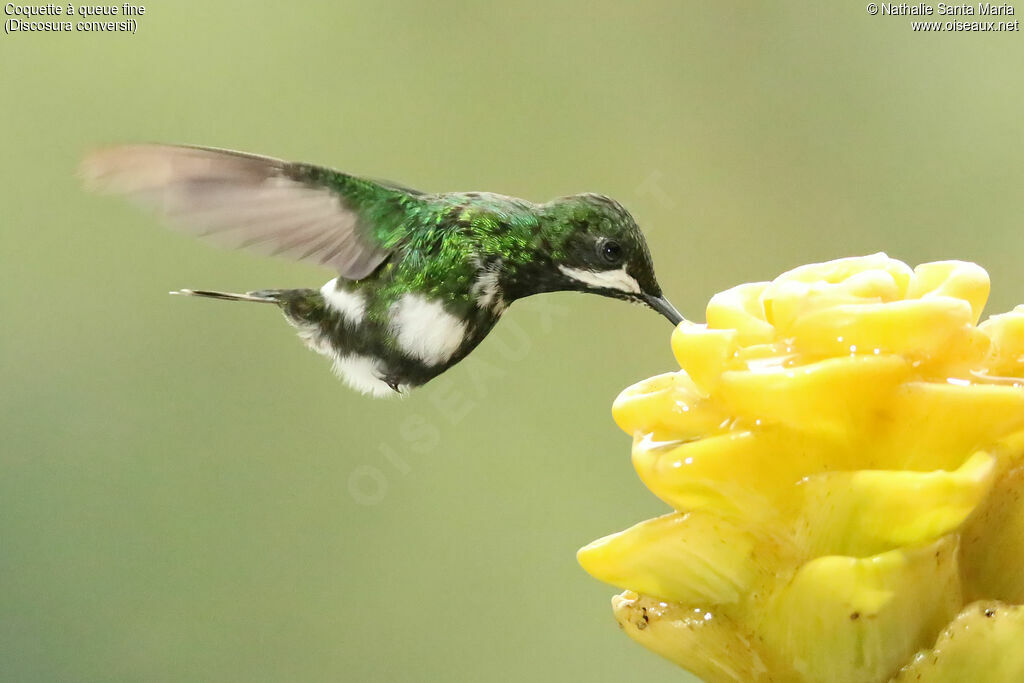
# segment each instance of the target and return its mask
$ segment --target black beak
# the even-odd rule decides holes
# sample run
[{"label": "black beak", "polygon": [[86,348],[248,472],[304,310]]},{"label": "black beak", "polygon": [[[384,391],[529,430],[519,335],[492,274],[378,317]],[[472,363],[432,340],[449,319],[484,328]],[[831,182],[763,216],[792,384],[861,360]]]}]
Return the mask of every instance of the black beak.
[{"label": "black beak", "polygon": [[668,300],[661,296],[657,297],[646,295],[642,295],[642,299],[647,305],[667,318],[673,325],[677,325],[685,319],[679,312]]}]

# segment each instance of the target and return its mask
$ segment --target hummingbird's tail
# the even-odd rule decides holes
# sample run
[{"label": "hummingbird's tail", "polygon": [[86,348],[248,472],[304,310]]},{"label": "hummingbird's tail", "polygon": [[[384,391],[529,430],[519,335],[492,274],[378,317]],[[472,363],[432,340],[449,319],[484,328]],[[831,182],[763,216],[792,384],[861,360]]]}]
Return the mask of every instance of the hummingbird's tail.
[{"label": "hummingbird's tail", "polygon": [[263,290],[248,292],[243,294],[204,290],[181,289],[181,290],[169,292],[173,295],[196,296],[231,301],[242,301],[264,303],[269,303],[281,305],[286,302],[283,296],[288,290]]}]

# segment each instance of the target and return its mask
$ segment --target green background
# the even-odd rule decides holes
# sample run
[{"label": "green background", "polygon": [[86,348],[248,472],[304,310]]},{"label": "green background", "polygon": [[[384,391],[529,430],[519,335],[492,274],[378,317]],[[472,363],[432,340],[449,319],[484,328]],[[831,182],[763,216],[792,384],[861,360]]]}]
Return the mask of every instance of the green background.
[{"label": "green background", "polygon": [[152,140],[225,146],[325,164],[430,190],[489,190],[540,200],[580,190],[618,197],[645,227],[665,292],[686,315],[699,321],[709,295],[740,282],[766,279],[800,263],[882,250],[911,263],[944,258],[975,259],[993,275],[992,312],[1023,301],[1024,51],[1021,34],[914,34],[906,17],[870,17],[862,3],[764,3],[576,2],[323,2],[266,6],[248,2],[175,2],[150,5],[135,34],[0,34],[0,678],[13,681],[566,680],[684,680],[683,672],[627,640],[612,620],[608,599],[616,590],[593,581],[574,562],[577,547],[666,509],[637,481],[629,462],[629,440],[610,421],[609,404],[623,386],[673,367],[667,322],[646,310],[595,297],[561,294],[517,303],[471,359],[405,400],[373,401],[348,391],[270,309],[167,297],[168,289],[318,286],[332,275],[310,267],[213,249],[167,230],[128,206],[80,192],[73,171],[84,152],[103,143]]}]

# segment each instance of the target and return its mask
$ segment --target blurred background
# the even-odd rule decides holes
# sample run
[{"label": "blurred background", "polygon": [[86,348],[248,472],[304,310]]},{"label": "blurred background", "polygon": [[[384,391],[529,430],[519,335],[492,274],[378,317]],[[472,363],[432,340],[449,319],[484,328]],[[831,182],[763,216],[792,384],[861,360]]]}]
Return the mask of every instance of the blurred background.
[{"label": "blurred background", "polygon": [[518,302],[472,358],[405,400],[375,401],[352,393],[268,308],[167,297],[176,288],[318,287],[333,275],[311,267],[215,249],[163,229],[149,215],[80,191],[73,171],[84,152],[105,142],[162,141],[216,145],[324,164],[429,190],[490,190],[540,201],[578,191],[604,192],[621,200],[645,228],[665,292],[686,315],[700,321],[709,295],[740,282],[768,279],[801,263],[883,250],[910,263],[949,258],[976,260],[993,275],[992,313],[1024,301],[1021,33],[913,33],[908,17],[868,16],[863,4],[779,2],[752,7],[674,1],[623,3],[310,2],[292,6],[185,0],[148,6],[136,34],[24,34],[0,35],[0,384],[0,679],[15,681],[419,681],[688,680],[681,671],[629,641],[614,624],[608,599],[616,590],[592,580],[574,562],[578,546],[668,509],[642,487],[629,465],[629,440],[610,421],[610,404],[622,387],[674,367],[667,323],[651,311],[596,297],[562,294]]}]

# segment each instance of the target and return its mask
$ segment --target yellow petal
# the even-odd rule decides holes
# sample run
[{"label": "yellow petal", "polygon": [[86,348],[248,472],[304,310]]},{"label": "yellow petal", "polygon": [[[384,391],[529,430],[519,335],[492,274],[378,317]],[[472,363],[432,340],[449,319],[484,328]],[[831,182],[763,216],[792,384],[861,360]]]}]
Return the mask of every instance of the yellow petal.
[{"label": "yellow petal", "polygon": [[1024,681],[1024,648],[1020,647],[1024,639],[1024,609],[1020,606],[1009,606],[996,602],[980,602],[967,606],[940,636],[932,649],[920,653],[893,678],[894,683],[1003,683]]},{"label": "yellow petal", "polygon": [[[914,359],[932,359],[949,353],[951,345],[965,346],[977,341],[970,335],[972,314],[970,305],[965,301],[949,297],[934,297],[929,299],[899,301],[887,303],[835,306],[804,315],[793,324],[792,333],[795,345],[802,352],[819,357],[834,357],[852,354],[887,354],[896,353]],[[987,350],[987,346],[978,350],[977,357],[981,358]]]},{"label": "yellow petal", "polygon": [[661,443],[647,437],[638,438],[634,443],[632,462],[641,480],[654,494],[677,510],[703,510],[715,512],[735,521],[740,519],[753,524],[767,523],[779,514],[779,507],[788,505],[793,495],[793,486],[806,476],[825,470],[843,469],[853,464],[856,453],[841,442],[833,442],[777,427],[771,427],[753,431],[738,431],[683,443]]},{"label": "yellow petal", "polygon": [[725,367],[727,362],[732,356],[738,344],[736,331],[715,329],[685,321],[677,326],[672,335],[671,342],[674,355],[681,368],[689,375],[697,386],[704,392],[712,390]]},{"label": "yellow petal", "polygon": [[756,638],[727,616],[701,608],[685,607],[638,595],[632,591],[627,591],[611,599],[616,620],[626,633],[637,642],[688,670],[705,683],[765,683],[792,679],[781,674],[779,667],[772,666],[771,671],[755,646]]},{"label": "yellow petal", "polygon": [[976,325],[988,299],[990,288],[990,280],[986,271],[975,263],[951,260],[921,264],[914,269],[914,276],[906,293],[906,299],[916,299],[924,297],[945,296],[961,299],[969,303],[973,313],[971,323]]},{"label": "yellow petal", "polygon": [[992,456],[979,451],[955,471],[918,472],[867,470],[825,473],[808,478],[798,488],[802,507],[795,536],[806,548],[809,555],[837,554],[861,557],[878,553],[903,545],[914,545],[931,541],[957,529],[975,509],[990,489],[994,478],[996,459]]},{"label": "yellow petal", "polygon": [[752,538],[726,522],[697,512],[687,514],[673,513],[640,523],[626,530],[595,541],[578,551],[577,558],[582,567],[595,578],[619,587],[628,587],[648,595],[686,604],[723,604],[736,602],[752,583],[756,574],[753,556],[754,543]]},{"label": "yellow petal", "polygon": [[[767,321],[774,326],[776,337],[787,337],[795,320],[811,312],[846,304],[866,304],[865,298],[840,286],[816,283],[815,284],[796,281],[775,281],[761,294],[761,300]],[[891,278],[883,274],[891,288],[895,288]],[[871,297],[868,301],[875,302],[880,301],[880,297]]]},{"label": "yellow petal", "polygon": [[696,386],[686,373],[680,372],[661,375],[629,387],[618,396],[613,405],[612,411],[613,417],[622,430],[631,435],[653,433],[658,440],[691,439],[701,435],[728,429],[731,417],[718,402],[709,400]]},{"label": "yellow petal", "polygon": [[804,565],[773,599],[759,627],[766,649],[773,651],[807,681],[827,681],[837,683],[885,680],[920,648],[928,646],[960,607],[955,538],[947,537],[932,544],[914,549],[892,551],[865,559],[834,556],[821,557]]},{"label": "yellow petal", "polygon": [[768,283],[751,283],[738,286],[715,295],[710,301],[705,311],[709,328],[736,330],[738,342],[745,345],[771,342],[775,337],[774,329],[770,323],[765,320],[763,308],[759,296]]},{"label": "yellow petal", "polygon": [[990,374],[1019,378],[1024,376],[1024,306],[1019,305],[1011,312],[993,316],[979,326],[980,330],[988,335],[992,341],[989,356],[986,364]]},{"label": "yellow petal", "polygon": [[893,356],[846,356],[790,368],[769,367],[750,371],[729,371],[723,374],[717,394],[732,413],[769,423],[777,422],[797,431],[824,432],[840,436],[858,431],[910,372],[909,366],[903,359]]},{"label": "yellow petal", "polygon": [[[851,304],[885,303],[902,298],[911,276],[909,266],[881,255],[875,255],[801,267],[780,276],[766,287],[760,297],[767,319],[775,328],[777,336],[788,337],[794,322],[803,316],[820,310]],[[863,266],[866,261],[878,261],[881,267],[858,271],[850,269]]]},{"label": "yellow petal", "polygon": [[1024,603],[1024,499],[1024,465],[1019,465],[1008,472],[997,481],[989,497],[964,530],[962,545],[962,567],[966,593],[969,599],[988,598],[1017,603]]},{"label": "yellow petal", "polygon": [[959,466],[965,454],[991,446],[1001,438],[1024,428],[1024,390],[1010,386],[976,384],[955,379],[952,383],[910,382],[905,385],[886,402],[875,405],[875,424],[863,433],[872,446],[870,454],[873,459],[864,466],[900,468],[919,470],[936,469],[951,469]]},{"label": "yellow petal", "polygon": [[[815,284],[820,283],[844,286],[861,297],[879,296],[885,300],[903,298],[913,276],[913,272],[908,265],[899,260],[893,259],[881,252],[871,255],[836,259],[831,261],[800,266],[778,276],[774,282],[782,282],[795,281]],[[887,278],[875,278],[878,273],[886,274]]]}]

